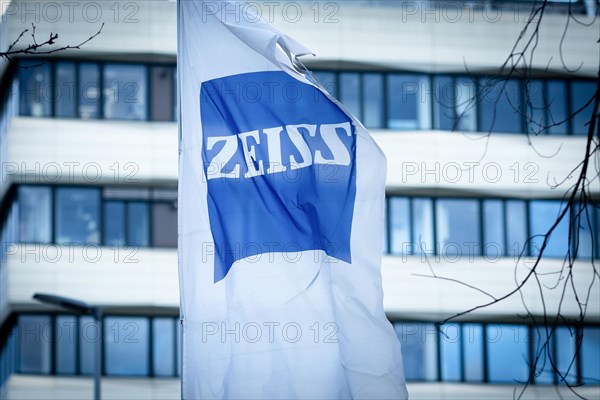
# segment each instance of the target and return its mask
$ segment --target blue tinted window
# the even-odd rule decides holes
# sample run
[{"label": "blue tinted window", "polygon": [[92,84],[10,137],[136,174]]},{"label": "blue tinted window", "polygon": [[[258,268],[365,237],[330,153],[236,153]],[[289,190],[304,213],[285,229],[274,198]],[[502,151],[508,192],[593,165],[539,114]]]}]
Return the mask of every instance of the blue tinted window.
[{"label": "blue tinted window", "polygon": [[441,379],[444,381],[460,381],[462,377],[462,369],[461,346],[462,334],[460,324],[446,324],[442,326],[439,338],[440,342],[441,364]]},{"label": "blue tinted window", "polygon": [[149,244],[150,229],[149,218],[149,207],[148,203],[138,202],[131,202],[127,204],[127,214],[128,246],[148,246]]},{"label": "blue tinted window", "polygon": [[72,188],[58,188],[56,191],[56,224],[55,228],[56,236],[56,242],[60,244],[98,244],[100,235],[99,227],[100,191],[96,189]]},{"label": "blue tinted window", "polygon": [[96,354],[96,344],[99,339],[100,341],[100,334],[98,326],[93,317],[84,316],[79,318],[79,353],[80,373],[84,375],[90,375],[94,373]]},{"label": "blue tinted window", "polygon": [[431,199],[422,198],[412,199],[412,235],[411,242],[415,244],[415,254],[433,254],[435,250],[433,240],[433,203]]},{"label": "blue tinted window", "polygon": [[490,382],[516,382],[514,381],[526,382],[529,375],[529,340],[527,327],[515,325],[488,325],[486,328],[488,353],[487,362],[488,373]]},{"label": "blue tinted window", "polygon": [[453,78],[448,76],[436,76],[433,83],[434,87],[434,96],[433,100],[434,110],[434,129],[447,130],[452,130],[454,126],[455,112],[455,88]]},{"label": "blue tinted window", "polygon": [[483,213],[484,241],[483,254],[492,259],[496,259],[503,256],[505,253],[505,246],[504,239],[505,235],[504,222],[504,206],[502,200],[484,200],[483,205]]},{"label": "blue tinted window", "polygon": [[544,100],[544,83],[540,80],[529,80],[524,82],[524,86],[526,103],[525,106],[526,114],[527,132],[531,134],[536,134],[544,130],[547,126],[545,121],[547,104]]},{"label": "blue tinted window", "polygon": [[[596,87],[596,83],[593,81],[573,81],[571,84],[571,102],[572,126],[573,134],[578,135],[587,135],[588,130],[593,108],[593,101],[591,101],[595,93]],[[584,109],[575,115],[574,115],[577,111],[583,109]]]},{"label": "blue tinted window", "polygon": [[528,238],[527,233],[527,217],[526,202],[519,200],[510,200],[506,202],[506,216],[507,244],[508,255],[517,258],[523,253],[524,257],[528,255],[527,251],[524,251],[525,244]]},{"label": "blue tinted window", "polygon": [[107,374],[111,375],[140,376],[147,375],[150,361],[149,358],[149,322],[147,318],[123,317],[111,317],[105,319],[105,336],[104,340],[105,348],[105,369]]},{"label": "blue tinted window", "polygon": [[534,378],[536,383],[550,384],[554,383],[554,369],[551,363],[555,362],[555,343],[553,335],[551,335],[551,327],[542,325],[538,326],[532,327],[533,351],[533,355],[532,364],[535,363],[535,374]]},{"label": "blue tinted window", "polygon": [[360,75],[357,73],[340,73],[340,100],[349,112],[350,111],[356,118],[362,119],[361,113],[360,90]]},{"label": "blue tinted window", "polygon": [[363,76],[363,97],[364,109],[363,122],[367,128],[383,128],[384,126],[383,120],[384,100],[384,79],[382,74],[374,73],[365,73]]},{"label": "blue tinted window", "polygon": [[401,344],[403,360],[405,367],[405,376],[407,380],[421,380],[432,381],[438,379],[437,372],[437,341],[438,333],[434,324],[424,323],[395,323],[394,327]]},{"label": "blue tinted window", "polygon": [[583,334],[580,357],[581,357],[581,374],[583,383],[596,385],[600,384],[600,362],[599,358],[600,352],[600,327],[585,327],[583,330]]},{"label": "blue tinted window", "polygon": [[546,119],[548,126],[548,133],[553,134],[567,134],[568,127],[567,118],[567,86],[565,81],[552,80],[547,82],[546,89],[547,87],[546,94],[547,108]]},{"label": "blue tinted window", "polygon": [[470,199],[438,199],[436,202],[436,212],[437,240],[441,247],[440,254],[445,255],[464,255],[470,257],[480,255],[480,228],[479,201]]},{"label": "blue tinted window", "polygon": [[104,68],[103,82],[104,106],[104,117],[110,119],[141,120],[147,120],[147,70],[145,66],[141,65],[117,64],[107,64]]},{"label": "blue tinted window", "polygon": [[471,78],[461,77],[456,79],[455,86],[455,103],[457,120],[457,130],[462,131],[477,131],[477,95],[475,82]]},{"label": "blue tinted window", "polygon": [[103,238],[104,244],[111,246],[122,246],[126,244],[125,235],[125,205],[123,202],[115,201],[106,201],[104,204],[104,213]]},{"label": "blue tinted window", "polygon": [[409,198],[392,197],[389,202],[391,245],[391,252],[394,254],[410,254],[414,252],[411,245],[410,234],[410,219]]},{"label": "blue tinted window", "polygon": [[480,130],[484,132],[494,132],[517,133],[521,132],[520,94],[519,85],[519,81],[515,80],[481,79],[479,90],[479,105],[481,126]]},{"label": "blue tinted window", "polygon": [[332,97],[338,98],[337,78],[335,73],[332,72],[316,71],[312,73],[318,81],[327,91]]},{"label": "blue tinted window", "polygon": [[462,328],[462,332],[464,351],[464,377],[467,382],[482,382],[484,378],[483,331],[483,327],[479,324],[464,324]]},{"label": "blue tinted window", "polygon": [[597,221],[595,217],[596,210],[595,210],[593,205],[589,204],[584,208],[580,203],[573,206],[573,221],[572,225],[574,230],[574,235],[573,240],[577,256],[581,258],[592,258],[593,254],[594,246],[593,242],[600,232],[600,227],[597,226]]},{"label": "blue tinted window", "polygon": [[55,84],[55,117],[76,117],[76,65],[72,62],[57,62],[55,65],[55,75],[56,79]]},{"label": "blue tinted window", "polygon": [[555,334],[556,336],[555,341],[557,345],[556,348],[556,365],[560,374],[557,379],[559,383],[565,382],[572,384],[577,383],[577,372],[576,349],[576,345],[577,337],[575,329],[563,326],[556,328]]},{"label": "blue tinted window", "polygon": [[57,316],[56,321],[56,338],[55,345],[56,367],[56,372],[59,374],[76,374],[76,352],[77,330],[77,321],[75,316]]},{"label": "blue tinted window", "polygon": [[20,115],[39,117],[47,117],[51,115],[52,93],[52,87],[49,62],[31,61],[25,61],[19,64],[24,68],[19,68],[20,102]]},{"label": "blue tinted window", "polygon": [[20,209],[19,216],[19,237],[22,242],[39,243],[49,243],[51,240],[51,221],[52,217],[51,210],[51,189],[47,187],[20,186],[18,191],[19,205]]},{"label": "blue tinted window", "polygon": [[175,322],[173,318],[153,318],[153,358],[152,362],[154,375],[159,376],[173,376],[175,372],[175,326]]},{"label": "blue tinted window", "polygon": [[431,129],[431,92],[429,86],[429,78],[423,75],[399,74],[391,74],[388,78],[388,114],[388,129],[408,130]]},{"label": "blue tinted window", "polygon": [[[557,220],[563,208],[560,201],[530,201],[530,223],[532,240],[530,245],[532,255],[536,257],[539,253],[544,241],[544,237],[549,231],[552,226]],[[546,245],[543,255],[547,257],[564,257],[568,250],[569,220],[569,214],[567,213],[553,231]]]},{"label": "blue tinted window", "polygon": [[99,65],[95,63],[81,63],[79,66],[79,87],[78,91],[79,95],[79,108],[78,113],[80,118],[86,119],[91,118],[100,118],[100,70]]},{"label": "blue tinted window", "polygon": [[20,315],[18,321],[20,338],[19,343],[19,372],[23,373],[42,374],[49,374],[51,366],[50,349],[52,335],[51,330],[50,317],[46,316],[40,316]]}]

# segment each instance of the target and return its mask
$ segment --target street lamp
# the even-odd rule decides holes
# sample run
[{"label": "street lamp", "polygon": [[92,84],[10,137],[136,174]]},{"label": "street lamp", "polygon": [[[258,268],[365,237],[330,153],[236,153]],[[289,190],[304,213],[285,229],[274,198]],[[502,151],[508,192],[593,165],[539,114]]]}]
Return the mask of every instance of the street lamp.
[{"label": "street lamp", "polygon": [[94,387],[94,400],[100,400],[101,359],[102,323],[102,309],[98,306],[91,306],[84,302],[79,300],[48,294],[36,293],[32,298],[42,303],[49,304],[60,307],[79,315],[92,315],[96,322],[98,329],[98,336],[95,348]]}]

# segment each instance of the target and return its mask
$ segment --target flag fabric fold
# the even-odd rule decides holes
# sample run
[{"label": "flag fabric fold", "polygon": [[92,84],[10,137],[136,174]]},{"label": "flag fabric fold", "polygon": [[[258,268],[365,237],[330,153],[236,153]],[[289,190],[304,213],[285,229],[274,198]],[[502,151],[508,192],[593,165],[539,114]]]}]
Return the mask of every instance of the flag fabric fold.
[{"label": "flag fabric fold", "polygon": [[179,191],[179,263],[182,328],[182,397],[188,399],[211,398],[402,399],[407,398],[399,342],[384,312],[380,268],[383,244],[386,160],[366,129],[316,82],[295,58],[312,52],[300,43],[267,24],[249,2],[182,0],[178,1],[178,73],[180,146]]}]

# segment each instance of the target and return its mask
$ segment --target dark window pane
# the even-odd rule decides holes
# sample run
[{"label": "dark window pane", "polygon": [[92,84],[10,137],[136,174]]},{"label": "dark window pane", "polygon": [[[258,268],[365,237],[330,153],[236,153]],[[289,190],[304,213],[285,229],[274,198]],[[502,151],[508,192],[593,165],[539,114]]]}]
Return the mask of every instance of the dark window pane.
[{"label": "dark window pane", "polygon": [[481,125],[480,130],[484,132],[494,132],[517,133],[521,132],[520,94],[519,85],[519,81],[514,80],[481,79],[479,90],[479,105]]},{"label": "dark window pane", "polygon": [[567,86],[565,81],[548,81],[546,86],[547,90],[546,96],[547,106],[547,114],[546,118],[548,126],[548,134],[567,134],[568,123],[566,122],[567,118]]},{"label": "dark window pane", "polygon": [[[532,241],[530,245],[531,253],[534,257],[538,255],[544,241],[544,236],[548,233],[552,226],[557,220],[563,208],[560,201],[530,201],[530,225]],[[548,257],[563,257],[567,254],[568,246],[569,214],[567,213],[553,231],[548,241],[544,250],[543,256]]]},{"label": "dark window pane", "polygon": [[56,78],[55,85],[55,117],[76,117],[76,68],[75,63],[69,62],[57,62],[55,65],[55,74]]},{"label": "dark window pane", "polygon": [[50,352],[51,338],[52,339],[50,317],[46,316],[40,316],[20,315],[18,321],[19,331],[20,335],[19,348],[19,372],[24,373],[45,374],[49,374],[51,366]]},{"label": "dark window pane", "polygon": [[455,96],[454,78],[447,76],[436,76],[434,79],[434,96],[433,100],[434,108],[434,128],[442,130],[451,130],[454,128]]},{"label": "dark window pane", "polygon": [[374,73],[365,73],[363,76],[363,97],[364,109],[363,122],[367,128],[384,128],[383,119],[384,101],[383,97],[384,89],[384,80],[382,74]]},{"label": "dark window pane", "polygon": [[94,373],[96,352],[96,344],[99,339],[100,341],[100,334],[97,323],[95,321],[92,317],[84,316],[86,317],[80,317],[79,322],[79,351],[80,373],[84,375],[90,375]]},{"label": "dark window pane", "polygon": [[104,213],[103,238],[104,244],[111,246],[122,246],[126,244],[125,235],[125,205],[123,202],[115,201],[104,201]]},{"label": "dark window pane", "polygon": [[434,325],[429,323],[395,323],[394,328],[401,344],[403,360],[405,367],[405,376],[407,380],[428,381],[433,381],[438,379],[437,372],[437,346],[438,332]]},{"label": "dark window pane", "polygon": [[575,328],[571,328],[564,326],[560,327],[557,327],[555,333],[557,346],[556,365],[560,374],[564,376],[564,382],[559,375],[559,383],[564,383],[565,381],[568,383],[573,384],[577,383],[577,363],[575,358],[576,356],[576,342],[577,338]]},{"label": "dark window pane", "polygon": [[580,258],[592,258],[594,247],[593,242],[599,234],[600,230],[595,217],[595,212],[597,212],[592,204],[588,204],[584,209],[580,204],[576,204],[572,210],[573,216],[573,222],[572,226],[574,231],[573,240],[577,256]]},{"label": "dark window pane", "polygon": [[393,74],[388,77],[388,129],[408,130],[431,129],[431,94],[428,77],[423,75]]},{"label": "dark window pane", "polygon": [[[591,101],[595,93],[596,87],[596,83],[593,81],[573,81],[571,84],[571,113],[572,115],[585,106],[585,108],[581,111],[572,117],[572,124],[573,134],[578,135],[587,135],[593,107],[593,101]],[[586,107],[585,105],[589,102],[589,103]]]},{"label": "dark window pane", "polygon": [[107,64],[104,68],[103,73],[104,117],[108,119],[143,120],[147,120],[147,92],[146,88],[147,80],[147,70],[145,66],[141,65],[117,64]]},{"label": "dark window pane", "polygon": [[539,80],[529,80],[524,82],[524,91],[527,128],[527,132],[531,134],[537,134],[543,131],[546,127],[545,115],[546,113],[546,103],[544,100],[543,81]]},{"label": "dark window pane", "polygon": [[173,318],[153,318],[153,358],[152,362],[154,375],[159,376],[173,376],[175,372],[175,336],[175,322]]},{"label": "dark window pane", "polygon": [[476,84],[471,78],[461,77],[456,79],[455,89],[456,115],[458,120],[457,125],[457,130],[462,131],[477,131],[477,109]]},{"label": "dark window pane", "polygon": [[554,356],[555,352],[554,338],[550,334],[551,327],[549,326],[540,325],[531,328],[532,334],[533,344],[532,348],[533,352],[532,366],[535,362],[535,374],[534,378],[536,383],[550,384],[554,383],[554,369],[551,363],[556,361]]},{"label": "dark window pane", "polygon": [[483,205],[484,248],[483,251],[484,255],[492,259],[496,259],[503,256],[505,253],[504,233],[504,208],[502,200],[484,200]]},{"label": "dark window pane", "polygon": [[437,240],[441,246],[441,255],[457,256],[464,255],[470,257],[481,254],[480,238],[479,209],[479,201],[470,199],[439,199],[436,203],[436,212]]},{"label": "dark window pane", "polygon": [[519,200],[510,200],[506,202],[506,218],[507,240],[507,246],[508,254],[506,255],[516,258],[520,256],[522,252],[525,257],[529,254],[526,250],[523,252],[525,244],[528,238],[527,233],[527,217],[526,202]]},{"label": "dark window pane", "polygon": [[140,202],[131,202],[127,204],[127,232],[128,230],[127,241],[129,246],[149,246],[149,236],[150,232],[149,227],[149,208],[148,203]]},{"label": "dark window pane", "polygon": [[105,350],[105,370],[107,375],[144,376],[148,374],[149,358],[149,322],[147,318],[137,317],[107,317],[105,320],[104,338]]},{"label": "dark window pane", "polygon": [[408,198],[392,197],[389,202],[390,206],[389,212],[390,214],[391,252],[394,254],[412,254],[415,250],[411,244],[410,231],[410,201]]},{"label": "dark window pane", "polygon": [[465,380],[468,382],[482,382],[484,379],[484,366],[483,343],[483,327],[479,324],[463,324],[463,331],[464,361]]},{"label": "dark window pane", "polygon": [[56,340],[55,344],[56,364],[56,372],[59,374],[76,374],[76,350],[77,330],[76,317],[72,316],[57,316],[56,321]]},{"label": "dark window pane", "polygon": [[444,381],[460,381],[462,373],[461,350],[461,342],[462,338],[460,324],[446,324],[442,326],[439,338],[440,342],[441,366],[441,379]]},{"label": "dark window pane", "polygon": [[418,198],[412,200],[412,235],[411,242],[415,244],[415,254],[433,254],[434,250],[433,237],[433,204],[432,199]]},{"label": "dark window pane", "polygon": [[72,188],[58,188],[56,191],[56,226],[55,230],[56,234],[56,242],[60,244],[99,244],[100,233],[99,226],[100,191],[96,189]]},{"label": "dark window pane", "polygon": [[19,237],[22,242],[37,243],[50,243],[51,239],[51,189],[47,187],[20,186],[18,191],[19,205],[19,214],[20,218],[19,225]]},{"label": "dark window pane", "polygon": [[79,117],[84,119],[100,117],[100,86],[99,82],[100,78],[100,69],[98,64],[94,63],[81,63],[79,66]]},{"label": "dark window pane", "polygon": [[317,71],[312,73],[317,80],[327,91],[332,97],[338,98],[337,81],[336,74],[332,72]]},{"label": "dark window pane", "polygon": [[528,378],[529,372],[529,345],[528,330],[526,326],[512,325],[490,325],[486,326],[488,355],[486,360],[490,382],[497,383],[505,382],[510,383],[517,381],[525,382]]},{"label": "dark window pane", "polygon": [[173,109],[172,105],[174,101],[173,68],[168,66],[155,66],[151,68],[151,91],[152,95],[151,102],[151,112],[152,120],[157,121],[173,121]]},{"label": "dark window pane", "polygon": [[38,61],[24,61],[20,63],[19,73],[20,99],[20,115],[39,117],[49,117],[51,113],[52,91],[50,71],[50,63]]},{"label": "dark window pane", "polygon": [[599,359],[600,349],[600,327],[585,327],[583,330],[583,334],[580,357],[581,357],[581,368],[582,380],[584,384],[589,384],[596,385],[600,384],[600,363]]},{"label": "dark window pane", "polygon": [[340,73],[340,100],[346,108],[349,111],[360,120],[362,118],[361,114],[360,91],[360,75],[357,73]]},{"label": "dark window pane", "polygon": [[152,207],[152,238],[153,246],[162,247],[177,247],[177,210],[174,203],[155,203]]}]

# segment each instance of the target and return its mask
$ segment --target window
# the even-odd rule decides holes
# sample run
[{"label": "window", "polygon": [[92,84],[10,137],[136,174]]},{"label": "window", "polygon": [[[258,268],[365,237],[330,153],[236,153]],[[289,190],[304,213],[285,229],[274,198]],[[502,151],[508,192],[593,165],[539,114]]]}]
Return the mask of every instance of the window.
[{"label": "window", "polygon": [[532,367],[535,362],[534,379],[536,383],[550,384],[554,384],[554,371],[552,363],[556,362],[555,351],[555,339],[550,333],[552,328],[541,325],[542,326],[535,326],[531,328],[533,342],[532,351]]},{"label": "window", "polygon": [[340,100],[344,105],[348,111],[350,111],[353,115],[359,119],[362,119],[360,96],[361,89],[360,80],[360,75],[357,73],[340,73]]},{"label": "window", "polygon": [[364,123],[367,128],[374,128],[379,129],[384,127],[383,119],[384,101],[384,82],[383,75],[378,73],[365,73],[363,76],[363,111],[364,113],[362,122]]},{"label": "window", "polygon": [[567,129],[568,125],[567,118],[567,87],[566,82],[555,80],[548,81],[546,86],[547,90],[546,97],[547,104],[546,119],[548,126],[548,134],[567,134]]},{"label": "window", "polygon": [[31,61],[25,61],[20,64],[23,68],[19,68],[20,102],[20,114],[25,116],[42,117],[47,117],[51,116],[52,110],[52,95],[51,68],[49,63],[33,60]]},{"label": "window", "polygon": [[19,235],[20,241],[27,243],[51,243],[52,206],[51,203],[51,189],[47,187],[24,186],[20,186],[18,190],[19,207],[20,209],[19,215],[20,219],[19,224]]},{"label": "window", "polygon": [[59,374],[67,374],[72,375],[76,373],[76,351],[77,329],[77,318],[74,316],[61,315],[56,317],[56,324],[55,329],[56,335],[55,339],[56,371]]},{"label": "window", "polygon": [[76,65],[72,62],[57,62],[55,65],[55,113],[55,117],[71,118],[76,116]]},{"label": "window", "polygon": [[539,80],[528,80],[524,82],[524,92],[526,116],[527,129],[527,133],[533,134],[537,134],[543,131],[547,127],[546,118],[546,113],[547,105],[544,99],[544,88],[543,81]]},{"label": "window", "polygon": [[436,76],[434,79],[434,96],[433,100],[434,108],[434,128],[442,130],[451,130],[454,128],[455,112],[455,90],[453,78],[448,76]]},{"label": "window", "polygon": [[571,116],[579,110],[582,110],[580,112],[573,116],[571,123],[572,123],[572,130],[574,135],[587,135],[593,108],[593,103],[592,99],[595,93],[596,85],[594,81],[573,81],[571,84]]},{"label": "window", "polygon": [[516,258],[520,257],[521,255],[525,256],[529,255],[525,247],[528,238],[527,229],[527,211],[525,201],[517,200],[508,200],[506,203],[506,217],[507,255]]},{"label": "window", "polygon": [[437,240],[441,247],[439,250],[443,256],[456,256],[467,255],[470,257],[480,254],[480,225],[479,204],[477,200],[471,199],[438,199],[436,202],[436,222]]},{"label": "window", "polygon": [[464,353],[464,379],[468,382],[483,382],[484,378],[483,328],[481,324],[465,324],[462,326],[462,330]]},{"label": "window", "polygon": [[112,246],[123,246],[126,244],[125,229],[125,224],[126,220],[125,215],[125,203],[118,201],[105,201],[103,215],[104,219],[103,232],[103,240],[105,245]]},{"label": "window", "polygon": [[[553,225],[557,220],[563,209],[560,201],[540,200],[540,201],[530,201],[530,225],[531,235],[530,250],[533,257],[538,255],[544,242],[544,237],[549,231]],[[543,254],[546,257],[555,257],[562,258],[566,256],[568,250],[569,222],[569,215],[568,212],[554,229],[550,236]]]},{"label": "window", "polygon": [[441,368],[441,379],[444,381],[461,381],[462,377],[462,369],[461,344],[462,337],[461,326],[458,324],[446,324],[440,327],[441,330],[439,338],[440,342]]},{"label": "window", "polygon": [[149,322],[147,318],[139,317],[106,317],[105,322],[104,337],[106,364],[105,368],[106,374],[113,375],[138,376],[144,376],[148,374],[149,365],[150,361],[149,356]]},{"label": "window", "polygon": [[490,259],[497,259],[505,254],[505,249],[506,247],[504,241],[505,234],[504,223],[504,208],[502,200],[483,200],[483,226],[484,230],[483,234],[484,238],[483,254]]},{"label": "window", "polygon": [[403,360],[404,365],[411,367],[405,369],[405,377],[407,380],[428,381],[433,381],[438,379],[437,372],[437,347],[438,333],[433,323],[395,323],[394,328],[401,344]]},{"label": "window", "polygon": [[338,97],[337,78],[335,73],[331,72],[320,71],[316,71],[312,73],[317,80],[327,91],[330,95],[336,98]]},{"label": "window", "polygon": [[415,252],[414,246],[411,242],[410,233],[410,203],[408,198],[402,198],[394,197],[389,200],[390,214],[391,252],[394,254],[411,254]]},{"label": "window", "polygon": [[173,318],[154,318],[152,322],[153,326],[153,356],[152,365],[154,376],[175,376],[175,322]]},{"label": "window", "polygon": [[81,63],[79,66],[79,86],[78,90],[79,96],[79,108],[78,113],[80,118],[87,119],[91,119],[100,118],[100,98],[101,94],[100,89],[100,69],[98,63]]},{"label": "window", "polygon": [[63,188],[56,188],[56,224],[55,228],[56,242],[59,244],[98,244],[100,237],[100,223],[99,219],[100,203],[100,192],[98,189],[80,188]]},{"label": "window", "polygon": [[600,327],[585,327],[583,330],[583,334],[581,348],[581,362],[582,380],[584,384],[598,385],[600,382],[600,363],[597,356],[600,354]]},{"label": "window", "polygon": [[87,316],[79,318],[79,356],[80,374],[86,375],[90,375],[94,373],[96,354],[96,344],[99,339],[100,341],[100,335],[99,328],[93,317]]},{"label": "window", "polygon": [[149,246],[150,242],[149,206],[147,202],[129,202],[127,205],[127,241],[129,246]]},{"label": "window", "polygon": [[52,336],[50,320],[50,316],[20,315],[18,321],[18,327],[20,335],[19,340],[19,372],[23,373],[44,374],[49,374],[51,369],[50,344]]},{"label": "window", "polygon": [[[574,384],[578,383],[577,382],[576,341],[577,337],[575,328],[572,328],[564,326],[557,327],[555,332],[556,351],[556,365],[561,374],[564,376],[567,383]],[[565,383],[559,375],[558,379],[558,383]]]},{"label": "window", "polygon": [[174,116],[173,114],[174,92],[173,68],[169,66],[155,66],[150,69],[151,79],[151,119],[155,121],[172,121]]},{"label": "window", "polygon": [[103,70],[104,117],[108,119],[143,120],[147,120],[147,96],[146,92],[147,76],[147,68],[143,65],[115,64],[106,64]]},{"label": "window", "polygon": [[492,132],[517,133],[522,132],[521,125],[520,88],[519,81],[515,80],[497,79],[480,79],[479,90],[480,130],[484,132]]},{"label": "window", "polygon": [[433,227],[433,203],[431,199],[419,198],[412,200],[412,235],[411,242],[415,244],[415,254],[432,254],[435,250],[434,246]]},{"label": "window", "polygon": [[455,88],[456,113],[457,123],[457,130],[462,131],[477,131],[477,96],[476,83],[470,78],[460,77],[456,79]]},{"label": "window", "polygon": [[166,203],[154,203],[152,206],[152,245],[158,247],[177,247],[177,210],[174,202]]},{"label": "window", "polygon": [[573,207],[572,212],[573,243],[573,250],[579,258],[593,258],[594,242],[597,238],[600,228],[594,215],[598,212],[592,204],[588,204],[586,208],[579,204]]},{"label": "window", "polygon": [[526,326],[518,325],[488,325],[486,328],[488,355],[487,360],[487,367],[490,382],[497,383],[514,383],[515,381],[526,382],[529,375],[529,345],[528,330]]},{"label": "window", "polygon": [[388,105],[387,113],[388,117],[388,129],[410,130],[431,129],[431,101],[429,83],[429,77],[422,75],[396,74],[391,74],[388,78]]}]

